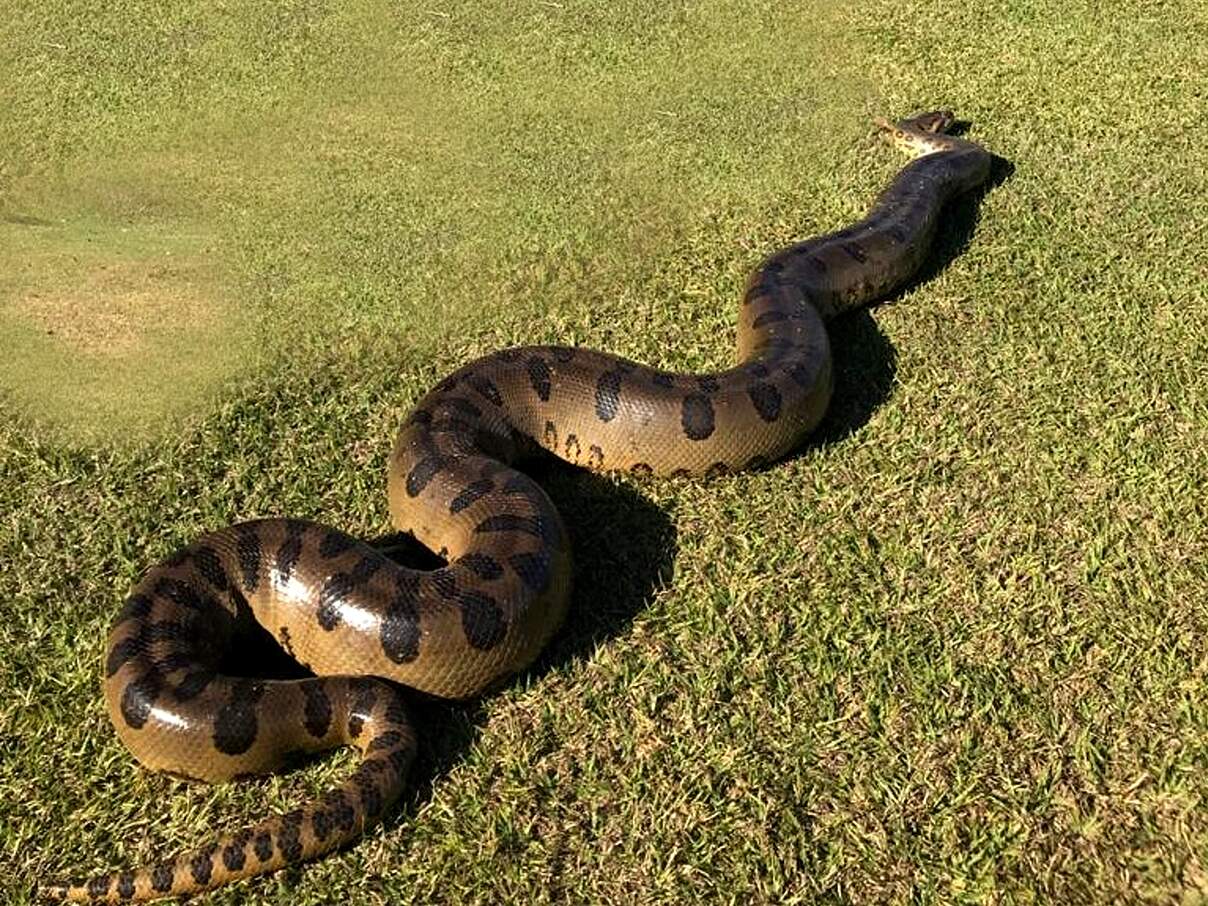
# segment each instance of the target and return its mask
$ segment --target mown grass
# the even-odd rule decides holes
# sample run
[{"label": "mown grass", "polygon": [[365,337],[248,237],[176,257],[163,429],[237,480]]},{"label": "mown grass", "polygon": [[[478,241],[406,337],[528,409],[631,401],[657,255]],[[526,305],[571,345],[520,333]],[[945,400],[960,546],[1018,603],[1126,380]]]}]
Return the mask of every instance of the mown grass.
[{"label": "mown grass", "polygon": [[1201,2],[1098,4],[870,2],[839,12],[761,3],[397,7],[380,3],[196,6],[49,4],[0,23],[0,127],[1,571],[0,870],[18,902],[35,876],[128,865],[296,801],[348,770],[346,753],[267,781],[209,789],[137,770],[106,724],[97,683],[104,630],[122,594],[150,562],[206,528],[269,513],[308,515],[372,536],[386,530],[381,476],[392,433],[410,402],[460,361],[503,344],[555,340],[602,347],[668,366],[700,369],[728,362],[737,286],[762,252],[856,217],[897,164],[869,137],[868,117],[948,104],[1014,169],[946,239],[933,276],[891,304],[834,325],[840,374],[833,413],[814,444],[769,471],[706,482],[612,480],[554,468],[543,473],[572,528],[578,589],[570,622],[536,670],[474,708],[421,705],[425,742],[415,788],[397,813],[354,848],[298,871],[209,896],[211,903],[592,901],[1199,902],[1208,899],[1206,538],[1207,152],[1199,138],[1208,60],[1208,6]]}]

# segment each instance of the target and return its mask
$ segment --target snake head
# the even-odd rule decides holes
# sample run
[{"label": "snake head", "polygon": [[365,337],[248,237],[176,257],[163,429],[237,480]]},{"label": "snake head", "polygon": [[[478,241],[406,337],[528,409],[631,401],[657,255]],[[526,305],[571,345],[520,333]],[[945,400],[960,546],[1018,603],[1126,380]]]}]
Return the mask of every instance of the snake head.
[{"label": "snake head", "polygon": [[934,133],[946,133],[953,125],[956,120],[952,111],[942,109],[923,113],[902,121],[898,124],[902,129]]}]

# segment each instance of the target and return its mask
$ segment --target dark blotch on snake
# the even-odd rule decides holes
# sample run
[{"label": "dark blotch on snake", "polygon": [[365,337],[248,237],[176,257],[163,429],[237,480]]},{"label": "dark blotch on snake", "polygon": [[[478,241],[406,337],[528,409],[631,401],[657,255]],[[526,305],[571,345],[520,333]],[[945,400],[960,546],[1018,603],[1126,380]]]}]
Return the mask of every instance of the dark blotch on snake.
[{"label": "dark blotch on snake", "polygon": [[254,852],[261,863],[267,862],[272,858],[273,852],[273,843],[271,833],[267,831],[263,831],[256,835],[253,845]]},{"label": "dark blotch on snake", "polygon": [[213,868],[213,861],[212,857],[215,847],[209,846],[194,856],[190,862],[190,872],[195,883],[203,886],[209,883]]},{"label": "dark blotch on snake", "polygon": [[175,867],[173,863],[168,862],[164,862],[157,865],[151,872],[151,882],[153,890],[160,893],[165,893],[171,890],[173,882],[174,872]]},{"label": "dark blotch on snake", "polygon": [[121,873],[118,877],[117,888],[118,894],[125,899],[129,899],[133,897],[135,892],[135,877],[133,872],[127,871]]},{"label": "dark blotch on snake", "polygon": [[404,740],[404,736],[400,731],[394,730],[390,730],[375,737],[366,749],[366,754],[392,749]]},{"label": "dark blotch on snake", "polygon": [[496,406],[501,406],[503,402],[502,396],[494,383],[488,378],[484,376],[472,375],[469,381],[474,390],[480,394]]},{"label": "dark blotch on snake", "polygon": [[94,898],[99,898],[103,896],[108,892],[109,884],[109,878],[105,876],[99,876],[90,880],[87,885],[88,895]]},{"label": "dark blotch on snake", "polygon": [[130,728],[139,729],[146,723],[153,705],[164,685],[164,678],[158,670],[152,668],[126,686],[121,699],[120,708],[124,720]]},{"label": "dark blotch on snake", "polygon": [[705,440],[713,434],[715,426],[713,405],[706,395],[698,393],[686,395],[682,402],[681,422],[684,434],[691,440]]},{"label": "dark blotch on snake", "polygon": [[512,568],[529,589],[538,592],[543,591],[549,579],[550,559],[548,553],[540,552],[538,553],[518,553],[509,557],[509,563]]},{"label": "dark blotch on snake", "polygon": [[227,755],[237,755],[247,751],[254,742],[258,731],[256,709],[265,688],[264,681],[244,678],[233,681],[229,700],[220,709],[214,720],[213,741],[215,748]]},{"label": "dark blotch on snake", "polygon": [[856,242],[844,242],[840,246],[846,254],[854,260],[860,263],[867,262],[867,254]]},{"label": "dark blotch on snake", "polygon": [[207,668],[199,668],[188,673],[173,690],[177,700],[186,701],[193,699],[207,688],[216,677],[215,672]]},{"label": "dark blotch on snake", "polygon": [[479,479],[466,486],[450,503],[449,510],[451,514],[457,514],[491,492],[494,488],[494,482],[490,479]]},{"label": "dark blotch on snake", "polygon": [[472,552],[462,556],[456,563],[469,569],[482,579],[487,580],[493,580],[499,578],[503,573],[502,567],[498,561],[492,557],[485,554]]},{"label": "dark blotch on snake", "polygon": [[288,582],[302,552],[302,538],[304,530],[304,525],[296,520],[286,520],[285,538],[276,555],[275,566],[279,582],[284,583]]},{"label": "dark blotch on snake", "polygon": [[287,862],[296,862],[301,859],[303,850],[300,837],[300,833],[304,816],[299,809],[282,816],[278,840],[278,848]]},{"label": "dark blotch on snake", "polygon": [[240,525],[236,531],[238,538],[236,548],[245,591],[250,594],[255,591],[258,583],[258,573],[261,556],[261,547],[258,535],[254,527],[250,525]]},{"label": "dark blotch on snake", "polygon": [[144,640],[139,636],[133,636],[121,640],[111,648],[106,663],[106,677],[112,677],[124,665],[138,656],[144,646]]},{"label": "dark blotch on snake", "polygon": [[417,497],[426,487],[431,480],[444,466],[443,458],[435,454],[420,459],[412,468],[407,477],[405,490],[408,496],[412,498]]},{"label": "dark blotch on snake", "polygon": [[354,547],[357,541],[344,533],[329,529],[324,532],[318,551],[322,557],[330,559],[339,555]]},{"label": "dark blotch on snake", "polygon": [[302,690],[305,698],[304,709],[304,724],[307,731],[313,738],[321,738],[326,735],[330,727],[333,714],[332,703],[323,686],[324,680],[311,680],[302,682]]},{"label": "dark blotch on snake", "polygon": [[527,361],[527,370],[531,386],[542,402],[549,400],[551,389],[551,372],[547,363],[539,357],[534,356]]},{"label": "dark blotch on snake", "polygon": [[595,412],[600,421],[609,422],[616,416],[619,406],[619,400],[622,378],[622,374],[616,370],[602,372],[597,380],[595,399]]},{"label": "dark blotch on snake", "polygon": [[461,608],[462,626],[468,643],[477,650],[489,650],[501,642],[506,635],[507,625],[503,612],[496,601],[488,595],[472,591],[467,591],[460,594],[459,603]]},{"label": "dark blotch on snake", "polygon": [[782,310],[773,309],[764,312],[757,316],[752,324],[752,328],[759,329],[769,325],[785,321],[789,318],[788,314]]},{"label": "dark blotch on snake", "polygon": [[773,422],[779,417],[782,401],[782,397],[779,391],[774,385],[764,382],[760,382],[749,386],[748,394],[757,412],[765,422]]},{"label": "dark blotch on snake", "polygon": [[237,872],[243,869],[246,863],[245,844],[241,844],[236,842],[231,842],[224,847],[222,854],[223,863],[226,869],[231,872]]},{"label": "dark blotch on snake", "polygon": [[542,528],[539,520],[532,516],[508,513],[489,516],[477,525],[475,529],[475,533],[521,532],[538,537],[542,537]]},{"label": "dark blotch on snake", "polygon": [[229,579],[216,552],[212,548],[205,546],[200,546],[193,552],[193,561],[199,572],[213,588],[219,591],[226,591],[229,586]]},{"label": "dark blotch on snake", "polygon": [[139,593],[130,596],[126,601],[114,624],[130,620],[141,620],[146,618],[151,612],[153,605],[153,601],[148,595]]},{"label": "dark blotch on snake", "polygon": [[808,367],[803,364],[799,363],[793,366],[789,371],[790,378],[801,387],[808,389],[813,383],[815,377]]}]

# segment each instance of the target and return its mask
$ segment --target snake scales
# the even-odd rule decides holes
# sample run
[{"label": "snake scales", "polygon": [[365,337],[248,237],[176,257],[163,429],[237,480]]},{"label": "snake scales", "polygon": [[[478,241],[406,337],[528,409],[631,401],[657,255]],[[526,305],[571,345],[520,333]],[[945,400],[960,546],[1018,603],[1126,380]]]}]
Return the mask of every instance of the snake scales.
[{"label": "snake scales", "polygon": [[[151,570],[129,597],[108,638],[104,687],[109,714],[124,744],[149,768],[212,781],[273,770],[287,754],[352,744],[363,754],[352,777],[319,799],[151,867],[40,887],[44,897],[84,901],[140,900],[198,891],[309,859],[351,840],[385,811],[400,793],[417,745],[400,690],[377,676],[442,697],[468,697],[529,663],[560,624],[570,594],[570,565],[563,521],[542,488],[510,465],[533,443],[587,468],[667,474],[743,469],[785,454],[820,421],[831,395],[832,379],[826,320],[898,288],[917,270],[931,243],[943,204],[987,180],[992,157],[977,144],[950,136],[951,113],[933,112],[894,124],[877,122],[892,143],[913,155],[862,221],[774,253],[752,274],[741,303],[737,367],[715,374],[670,374],[585,348],[537,347],[502,350],[472,362],[445,379],[420,401],[401,429],[388,466],[390,511],[395,525],[447,556],[447,566],[431,571],[407,570],[355,538],[316,524],[287,519],[247,522],[206,535]],[[219,673],[221,655],[254,620],[317,676],[292,681],[242,678]]]}]

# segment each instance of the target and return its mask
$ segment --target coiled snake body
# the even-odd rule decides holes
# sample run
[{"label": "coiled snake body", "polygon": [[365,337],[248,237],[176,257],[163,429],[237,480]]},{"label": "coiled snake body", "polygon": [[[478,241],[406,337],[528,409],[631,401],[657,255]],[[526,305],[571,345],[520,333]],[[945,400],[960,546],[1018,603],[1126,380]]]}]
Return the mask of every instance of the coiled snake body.
[{"label": "coiled snake body", "polygon": [[[899,287],[916,271],[928,249],[944,202],[986,181],[991,157],[981,146],[946,135],[952,115],[939,111],[881,127],[892,142],[913,155],[863,220],[843,230],[778,251],[753,272],[741,302],[737,367],[716,374],[670,374],[600,352],[568,347],[535,347],[497,351],[459,369],[420,401],[401,429],[389,465],[389,504],[394,525],[447,556],[447,566],[428,572],[404,568],[355,538],[317,524],[279,519],[244,523],[206,535],[150,571],[127,601],[110,634],[104,668],[107,709],[122,741],[146,767],[213,781],[274,769],[288,753],[354,744],[364,756],[350,779],[313,802],[151,867],[41,887],[43,896],[85,901],[138,900],[198,891],[317,856],[356,837],[400,795],[416,743],[399,688],[377,676],[439,696],[466,697],[530,663],[560,623],[569,597],[570,565],[563,521],[543,489],[511,465],[531,441],[586,468],[667,474],[734,470],[777,459],[820,421],[832,392],[831,356],[824,321]],[[249,679],[219,673],[220,656],[253,620],[276,636],[284,648],[317,676],[298,680]]]}]

